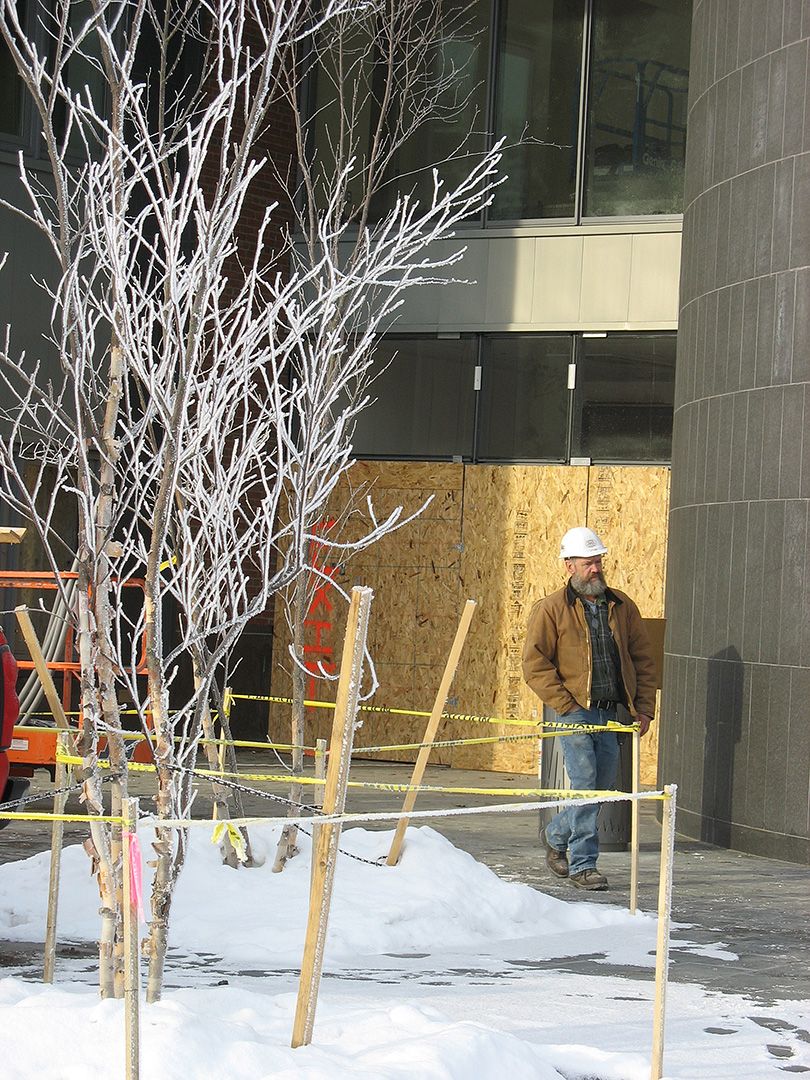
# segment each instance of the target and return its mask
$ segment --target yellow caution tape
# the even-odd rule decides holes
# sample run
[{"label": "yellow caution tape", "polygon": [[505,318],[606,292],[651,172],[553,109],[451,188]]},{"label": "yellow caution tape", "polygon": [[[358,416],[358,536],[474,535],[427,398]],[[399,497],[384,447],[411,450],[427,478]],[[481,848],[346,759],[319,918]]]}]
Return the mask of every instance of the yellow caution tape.
[{"label": "yellow caution tape", "polygon": [[[557,728],[578,730],[577,725],[567,723],[563,720],[555,721],[512,719],[482,715],[445,712],[441,714],[441,720],[446,720],[471,723],[484,723],[517,726]],[[366,705],[359,705],[359,711],[379,714],[411,716],[428,718],[433,715],[430,711]],[[293,698],[279,696],[231,694],[233,700],[246,700],[280,704],[292,704]],[[305,699],[303,703],[305,707],[335,709],[335,702]],[[608,730],[632,731],[637,730],[636,726],[608,726]]]},{"label": "yellow caution tape", "polygon": [[[349,780],[347,786],[352,788],[377,790],[403,793],[412,791],[442,794],[459,794],[490,796],[508,795],[524,797],[542,795],[564,798],[577,797],[602,798],[616,794],[616,791],[601,791],[573,792],[569,789],[517,788],[506,787],[490,788],[420,785]],[[193,775],[214,780],[221,779],[284,784],[323,785],[324,781],[311,776],[299,776],[292,774],[280,774],[237,772],[222,772],[197,768]],[[155,771],[157,766],[130,762],[129,769],[136,771]],[[59,759],[67,764],[80,764],[81,759],[60,755]],[[99,761],[99,767],[109,768],[109,762]]]},{"label": "yellow caution tape", "polygon": [[0,812],[0,819],[7,819],[37,821],[87,822],[92,822],[116,824],[127,824],[127,818],[104,815],[54,814],[45,812],[36,813],[14,812]]},{"label": "yellow caution tape", "polygon": [[226,832],[239,862],[243,863],[247,861],[247,853],[245,840],[243,834],[232,822],[223,820],[218,822],[213,831],[211,841],[214,844],[218,844],[222,839]]},{"label": "yellow caution tape", "polygon": [[435,740],[430,743],[421,743],[399,744],[365,747],[352,747],[352,754],[361,753],[373,753],[389,751],[398,751],[417,750],[426,747],[442,748],[447,747],[470,745],[492,744],[500,742],[511,742],[529,739],[551,738],[567,734],[577,734],[610,731],[617,733],[625,732],[632,733],[637,728],[617,725],[601,725],[587,726],[583,725],[567,732],[539,732],[530,734],[506,736],[506,735],[461,739]]},{"label": "yellow caution tape", "polygon": [[[445,720],[505,724],[516,726],[529,726],[536,727],[541,724],[541,720],[510,720],[474,714],[442,713],[441,718]],[[397,715],[429,718],[433,714],[429,711],[381,706],[359,705],[359,710],[365,712],[388,715]],[[249,700],[280,704],[292,704],[292,698],[277,696],[248,695],[232,694],[231,697],[236,700]],[[332,709],[336,708],[334,702],[305,699],[303,703],[305,707]]]},{"label": "yellow caution tape", "polygon": [[[561,737],[570,734],[579,734],[595,732],[633,733],[637,731],[637,727],[610,723],[606,725],[568,725],[566,730],[541,731],[520,735],[505,735],[438,740],[429,743],[419,742],[403,744],[390,744],[366,747],[360,746],[353,747],[352,754],[381,753],[388,751],[398,752],[419,750],[425,747],[438,748],[478,745],[487,745],[503,742],[512,742],[530,739],[543,739]],[[199,745],[225,745],[241,748],[269,749],[290,752],[297,749],[306,752],[315,753],[318,748],[304,744],[287,744],[244,740],[206,739],[198,739]],[[144,739],[144,734],[123,734],[125,739]],[[183,741],[178,737],[174,741]]]},{"label": "yellow caution tape", "polygon": [[[495,806],[457,807],[434,810],[414,808],[408,811],[361,812],[337,814],[323,814],[315,818],[303,815],[296,817],[241,817],[228,819],[233,824],[242,827],[272,823],[282,823],[291,825],[319,823],[357,823],[375,821],[394,821],[404,818],[411,820],[505,812],[525,812],[552,806],[560,800],[553,797],[550,801],[500,804]],[[664,791],[629,793],[611,791],[597,794],[599,801],[617,802],[626,801],[670,801],[673,797],[672,793]],[[188,829],[192,826],[210,826],[210,821],[199,819],[159,819],[152,817],[140,821],[141,827]],[[595,801],[589,792],[565,792],[573,799],[579,798],[583,802]]]}]

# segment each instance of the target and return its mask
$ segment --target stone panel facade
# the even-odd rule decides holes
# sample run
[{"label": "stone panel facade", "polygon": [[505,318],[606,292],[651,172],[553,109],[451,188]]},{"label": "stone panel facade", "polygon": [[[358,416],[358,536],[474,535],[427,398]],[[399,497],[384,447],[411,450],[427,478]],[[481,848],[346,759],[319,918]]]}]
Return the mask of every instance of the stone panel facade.
[{"label": "stone panel facade", "polygon": [[810,295],[810,83],[808,73],[810,6],[799,0],[696,0],[694,8],[669,546],[665,678],[659,776],[679,784],[679,828],[704,840],[791,861],[810,862],[808,791],[810,772]]}]

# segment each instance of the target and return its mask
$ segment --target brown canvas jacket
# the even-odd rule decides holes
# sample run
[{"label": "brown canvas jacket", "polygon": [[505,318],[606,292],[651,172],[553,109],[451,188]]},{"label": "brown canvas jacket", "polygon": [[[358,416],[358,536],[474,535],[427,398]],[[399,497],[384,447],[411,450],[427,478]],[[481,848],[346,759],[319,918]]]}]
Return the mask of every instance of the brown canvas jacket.
[{"label": "brown canvas jacket", "polygon": [[[523,656],[524,679],[541,700],[562,715],[578,707],[589,708],[592,667],[590,637],[583,608],[570,584],[535,603],[530,614]],[[640,713],[653,717],[656,697],[656,672],[652,649],[637,606],[627,595],[609,588],[605,593],[609,608],[609,624],[618,649],[628,708],[633,715]]]}]

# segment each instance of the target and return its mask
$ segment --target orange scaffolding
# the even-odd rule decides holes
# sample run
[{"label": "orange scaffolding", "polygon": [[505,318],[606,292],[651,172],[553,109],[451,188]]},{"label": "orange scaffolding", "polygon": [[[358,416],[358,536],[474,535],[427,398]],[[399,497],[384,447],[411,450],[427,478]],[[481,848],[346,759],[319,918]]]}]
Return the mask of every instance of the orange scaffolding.
[{"label": "orange scaffolding", "polygon": [[[36,768],[47,768],[53,772],[56,762],[57,728],[19,725],[14,728],[12,745],[7,753],[12,775],[31,776]],[[75,637],[73,625],[68,621],[62,660],[47,660],[46,665],[53,673],[62,675],[61,701],[66,714],[71,712],[74,679],[79,680],[81,667],[74,650]],[[55,573],[42,571],[0,571],[0,588],[57,590],[59,586]],[[135,670],[138,675],[146,673],[146,645],[144,632],[141,638],[140,651]],[[151,749],[145,740],[136,747],[134,760],[152,761]],[[21,659],[17,656],[18,670],[33,671],[35,666],[32,659]],[[124,588],[143,588],[144,580],[132,578],[124,583]],[[73,571],[60,571],[58,577],[63,580],[77,580],[78,574]],[[79,705],[78,728],[82,722],[81,709]]]}]

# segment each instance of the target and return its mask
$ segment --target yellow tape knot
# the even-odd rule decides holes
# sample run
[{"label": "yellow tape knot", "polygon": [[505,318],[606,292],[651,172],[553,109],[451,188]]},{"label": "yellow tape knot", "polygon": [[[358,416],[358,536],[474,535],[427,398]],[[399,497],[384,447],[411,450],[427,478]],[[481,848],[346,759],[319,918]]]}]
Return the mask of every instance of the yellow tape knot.
[{"label": "yellow tape knot", "polygon": [[212,832],[211,843],[216,844],[221,842],[226,833],[237,858],[240,863],[245,863],[247,860],[247,853],[245,840],[241,831],[233,824],[229,822],[222,821],[217,824]]}]

